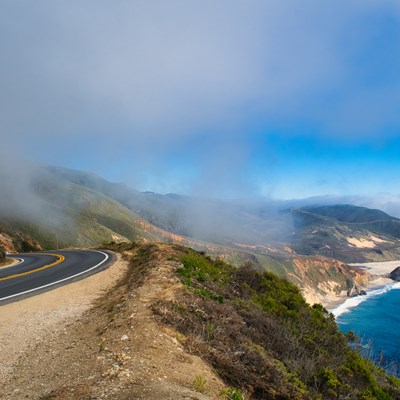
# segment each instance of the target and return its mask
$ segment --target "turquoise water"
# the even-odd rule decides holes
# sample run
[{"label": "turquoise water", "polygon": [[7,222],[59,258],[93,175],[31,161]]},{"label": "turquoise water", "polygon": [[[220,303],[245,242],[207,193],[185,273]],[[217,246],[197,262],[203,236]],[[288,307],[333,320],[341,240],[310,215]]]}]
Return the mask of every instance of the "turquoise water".
[{"label": "turquoise water", "polygon": [[362,339],[363,348],[368,352],[368,345],[372,344],[372,349],[370,352],[376,360],[382,359],[382,364],[391,373],[400,375],[400,282],[393,285],[388,285],[383,288],[371,291],[367,295],[349,299],[343,304],[333,311],[336,316],[336,320],[340,329],[344,332],[351,330]]}]

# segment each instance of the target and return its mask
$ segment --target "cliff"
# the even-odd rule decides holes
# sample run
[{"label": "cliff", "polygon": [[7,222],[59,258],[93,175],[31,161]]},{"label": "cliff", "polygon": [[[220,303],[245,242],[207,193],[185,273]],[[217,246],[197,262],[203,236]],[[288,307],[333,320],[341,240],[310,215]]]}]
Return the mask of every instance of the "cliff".
[{"label": "cliff", "polygon": [[300,288],[305,299],[310,304],[320,303],[327,307],[339,300],[361,294],[365,294],[364,290],[372,276],[365,270],[354,268],[344,263],[334,259],[320,256],[312,257],[307,257],[297,256],[292,259],[293,268],[288,271],[288,278]]}]

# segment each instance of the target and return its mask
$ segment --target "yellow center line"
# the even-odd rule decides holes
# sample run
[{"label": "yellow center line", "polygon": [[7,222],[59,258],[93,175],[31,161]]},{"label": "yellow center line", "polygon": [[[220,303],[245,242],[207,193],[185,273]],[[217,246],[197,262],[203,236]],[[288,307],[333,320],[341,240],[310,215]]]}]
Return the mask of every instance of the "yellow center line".
[{"label": "yellow center line", "polygon": [[64,261],[65,257],[61,255],[57,254],[45,254],[43,255],[53,256],[57,257],[57,261],[54,262],[32,270],[12,275],[6,277],[0,278],[0,281],[3,281],[31,274],[37,272],[38,272],[56,265]]}]

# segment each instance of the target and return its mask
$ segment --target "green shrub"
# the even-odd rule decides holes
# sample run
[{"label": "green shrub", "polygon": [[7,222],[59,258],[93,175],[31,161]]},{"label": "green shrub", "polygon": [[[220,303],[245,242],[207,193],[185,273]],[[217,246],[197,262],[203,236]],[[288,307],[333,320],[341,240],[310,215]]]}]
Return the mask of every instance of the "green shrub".
[{"label": "green shrub", "polygon": [[178,274],[184,279],[184,283],[188,285],[192,285],[194,279],[201,283],[212,282],[219,285],[226,285],[229,281],[234,268],[220,260],[213,260],[198,253],[190,250],[187,254],[184,254],[180,257],[183,267],[177,270]]},{"label": "green shrub", "polygon": [[[332,315],[321,305],[308,306],[297,287],[285,280],[267,272],[259,272],[247,265],[237,269],[219,260],[214,260],[192,250],[181,248],[179,258],[183,265],[177,271],[183,283],[191,287],[173,301],[162,301],[153,308],[166,322],[172,324],[185,338],[183,344],[192,352],[206,359],[232,389],[224,394],[226,399],[238,400],[243,398],[243,393],[234,387],[245,387],[250,399],[265,399],[276,398],[301,400],[316,399],[373,399],[384,400],[400,398],[400,380],[386,376],[383,370],[361,356],[348,342],[356,340],[354,334],[345,335],[340,332]],[[196,387],[202,387],[201,379],[197,378]]]},{"label": "green shrub", "polygon": [[220,303],[223,303],[224,301],[224,296],[220,295],[217,294],[206,289],[201,288],[195,290],[195,293],[205,298],[207,298],[211,299]]},{"label": "green shrub", "polygon": [[192,383],[192,386],[195,391],[201,393],[205,394],[207,387],[207,382],[203,375],[199,374],[194,379]]},{"label": "green shrub", "polygon": [[221,397],[222,395],[225,400],[244,400],[245,398],[244,393],[239,389],[231,387],[229,387],[221,392]]}]

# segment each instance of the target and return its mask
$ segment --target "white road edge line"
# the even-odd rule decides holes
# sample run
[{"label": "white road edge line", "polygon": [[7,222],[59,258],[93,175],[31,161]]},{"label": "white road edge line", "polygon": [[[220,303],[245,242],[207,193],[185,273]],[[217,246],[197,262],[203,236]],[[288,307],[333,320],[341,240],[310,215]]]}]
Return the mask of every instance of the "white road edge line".
[{"label": "white road edge line", "polygon": [[84,274],[98,267],[104,263],[109,259],[109,255],[103,252],[99,251],[89,250],[90,251],[100,253],[104,255],[105,255],[105,259],[96,265],[86,270],[66,278],[57,281],[52,283],[48,284],[35,288],[22,292],[5,297],[1,298],[0,297],[0,301],[6,300],[15,297],[25,294],[29,293],[48,287],[55,285],[59,283],[67,281]]}]

